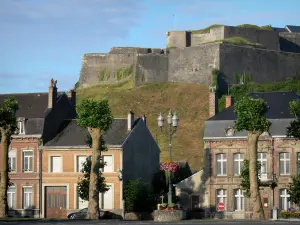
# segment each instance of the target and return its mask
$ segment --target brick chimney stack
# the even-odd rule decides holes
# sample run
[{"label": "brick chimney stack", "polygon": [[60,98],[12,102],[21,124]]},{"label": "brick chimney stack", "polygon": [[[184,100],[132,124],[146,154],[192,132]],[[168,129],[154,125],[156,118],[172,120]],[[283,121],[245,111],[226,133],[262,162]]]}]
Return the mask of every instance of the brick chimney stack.
[{"label": "brick chimney stack", "polygon": [[76,91],[74,89],[70,89],[67,94],[68,98],[73,106],[76,107]]},{"label": "brick chimney stack", "polygon": [[214,89],[215,88],[210,88],[209,95],[209,117],[213,117],[217,112],[218,106],[218,101],[217,94]]},{"label": "brick chimney stack", "polygon": [[128,115],[128,120],[127,118],[128,124],[128,130],[129,132],[132,128],[134,121],[134,114],[131,110]]},{"label": "brick chimney stack", "polygon": [[226,100],[225,107],[228,108],[232,105],[232,96],[226,96]]},{"label": "brick chimney stack", "polygon": [[52,78],[50,82],[50,84],[48,94],[48,108],[53,108],[55,106],[57,98],[57,86],[56,88],[57,81]]}]

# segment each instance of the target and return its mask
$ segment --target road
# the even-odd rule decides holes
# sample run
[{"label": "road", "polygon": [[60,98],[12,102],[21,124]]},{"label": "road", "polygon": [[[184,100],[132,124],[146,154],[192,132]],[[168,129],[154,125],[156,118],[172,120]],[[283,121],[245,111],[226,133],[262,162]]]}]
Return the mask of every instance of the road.
[{"label": "road", "polygon": [[[157,222],[149,221],[129,221],[107,220],[94,221],[84,220],[51,220],[53,221],[46,220],[24,221],[15,221],[0,221],[0,225],[53,225],[51,224],[60,225],[92,225],[96,224],[105,225],[130,225],[128,224],[139,225],[137,224],[144,225],[157,224]],[[295,224],[299,224],[299,221],[252,221],[232,220],[234,221],[226,220],[188,220],[190,221],[170,222],[165,222],[162,224],[170,225],[174,224],[179,225],[193,225],[197,224],[206,225],[228,225],[232,224],[241,225],[264,224],[276,225]]]}]

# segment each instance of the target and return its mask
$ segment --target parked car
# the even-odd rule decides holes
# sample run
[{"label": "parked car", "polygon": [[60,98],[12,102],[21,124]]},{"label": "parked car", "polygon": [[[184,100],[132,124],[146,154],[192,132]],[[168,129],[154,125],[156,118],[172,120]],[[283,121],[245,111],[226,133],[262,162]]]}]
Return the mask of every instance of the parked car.
[{"label": "parked car", "polygon": [[[69,219],[85,219],[88,211],[88,208],[84,208],[84,209],[79,210],[81,211],[71,213],[66,217]],[[99,210],[99,219],[101,219],[104,215],[105,212],[100,209]]]}]

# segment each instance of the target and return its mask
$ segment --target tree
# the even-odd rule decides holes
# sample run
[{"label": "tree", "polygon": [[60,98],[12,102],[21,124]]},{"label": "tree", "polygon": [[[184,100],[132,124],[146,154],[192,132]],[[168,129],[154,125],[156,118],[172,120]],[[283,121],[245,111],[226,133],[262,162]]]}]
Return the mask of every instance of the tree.
[{"label": "tree", "polygon": [[8,174],[9,170],[8,157],[9,146],[11,141],[11,136],[17,128],[16,116],[16,112],[18,109],[18,101],[12,97],[5,99],[0,108],[0,122],[1,144],[1,152],[0,175],[0,218],[4,218],[8,217],[7,193],[7,191],[9,184]]},{"label": "tree", "polygon": [[290,194],[289,200],[294,203],[298,205],[300,202],[300,174],[297,174],[297,175],[293,177],[292,182],[293,183],[290,183],[288,190],[289,196]]},{"label": "tree", "polygon": [[92,139],[92,148],[91,165],[91,169],[89,181],[89,201],[88,208],[87,219],[99,219],[99,189],[97,185],[100,179],[99,174],[100,164],[101,152],[104,146],[102,141],[104,132],[109,129],[113,119],[113,117],[107,100],[103,100],[85,99],[77,106],[78,122],[81,127],[87,128]]},{"label": "tree", "polygon": [[293,138],[300,139],[300,99],[292,101],[289,103],[289,107],[291,114],[295,116],[295,118],[292,122],[291,120],[289,127],[287,127],[287,136]]},{"label": "tree", "polygon": [[[249,198],[251,196],[250,187],[250,182],[249,165],[249,160],[245,159],[247,160],[244,160],[244,165],[241,174],[241,188],[245,191],[244,195]],[[261,166],[259,162],[257,162],[257,171],[259,171]],[[260,184],[260,180],[257,175],[257,179],[258,185]]]},{"label": "tree", "polygon": [[269,130],[271,123],[264,117],[264,113],[267,111],[267,107],[263,99],[254,99],[248,96],[245,96],[238,100],[234,106],[234,111],[237,116],[235,123],[235,129],[238,131],[246,130],[248,133],[248,138],[249,164],[250,190],[250,197],[252,201],[253,205],[253,219],[264,219],[264,213],[260,196],[258,180],[257,161],[257,148],[259,136],[264,132]]}]

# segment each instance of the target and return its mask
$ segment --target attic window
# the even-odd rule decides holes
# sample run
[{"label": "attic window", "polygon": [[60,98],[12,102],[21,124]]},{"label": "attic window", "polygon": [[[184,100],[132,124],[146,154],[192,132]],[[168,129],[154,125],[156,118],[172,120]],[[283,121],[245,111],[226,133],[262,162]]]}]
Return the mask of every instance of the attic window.
[{"label": "attic window", "polygon": [[25,118],[18,118],[17,120],[17,124],[18,130],[17,128],[16,134],[25,134]]},{"label": "attic window", "polygon": [[235,132],[234,128],[232,127],[228,127],[225,131],[225,135],[228,136],[234,136]]}]

